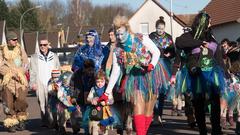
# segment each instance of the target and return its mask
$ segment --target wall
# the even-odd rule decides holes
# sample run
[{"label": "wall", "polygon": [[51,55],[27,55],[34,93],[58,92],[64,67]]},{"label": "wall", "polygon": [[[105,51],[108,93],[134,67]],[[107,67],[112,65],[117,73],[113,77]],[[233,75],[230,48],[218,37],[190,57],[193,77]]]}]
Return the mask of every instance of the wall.
[{"label": "wall", "polygon": [[[141,9],[136,12],[132,18],[130,18],[129,23],[131,27],[133,32],[137,33],[137,32],[141,33],[140,24],[143,23],[148,23],[149,25],[149,33],[155,31],[155,23],[159,18],[159,16],[163,16],[166,24],[166,29],[165,29],[167,33],[171,34],[170,16],[155,3],[151,0],[148,0],[141,8]],[[175,42],[175,38],[179,36],[183,33],[183,26],[182,26],[177,22],[173,19],[173,39]]]},{"label": "wall", "polygon": [[220,41],[224,38],[228,38],[231,41],[236,41],[236,39],[240,37],[240,23],[234,22],[230,23],[224,24],[214,27],[213,28],[213,32],[214,36],[218,42],[222,42]]}]

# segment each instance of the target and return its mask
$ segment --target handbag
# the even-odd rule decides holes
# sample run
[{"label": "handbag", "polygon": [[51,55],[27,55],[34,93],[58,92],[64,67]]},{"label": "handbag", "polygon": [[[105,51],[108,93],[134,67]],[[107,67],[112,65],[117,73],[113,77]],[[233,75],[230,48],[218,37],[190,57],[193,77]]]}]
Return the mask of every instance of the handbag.
[{"label": "handbag", "polygon": [[90,112],[90,120],[99,121],[103,119],[103,107],[100,105],[96,105],[98,106],[92,106],[92,108]]}]

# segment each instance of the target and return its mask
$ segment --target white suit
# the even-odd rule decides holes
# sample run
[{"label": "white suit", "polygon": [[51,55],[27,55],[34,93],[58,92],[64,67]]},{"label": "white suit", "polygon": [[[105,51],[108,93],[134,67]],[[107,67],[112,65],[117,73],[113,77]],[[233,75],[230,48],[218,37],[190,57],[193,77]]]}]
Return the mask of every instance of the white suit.
[{"label": "white suit", "polygon": [[30,64],[30,87],[31,87],[35,84],[37,85],[37,89],[36,92],[40,106],[41,113],[43,122],[46,122],[47,118],[44,118],[46,114],[46,108],[48,99],[48,82],[50,79],[52,70],[55,70],[60,68],[60,65],[58,56],[54,53],[50,51],[49,51],[46,56],[40,53],[33,54],[31,57]]}]

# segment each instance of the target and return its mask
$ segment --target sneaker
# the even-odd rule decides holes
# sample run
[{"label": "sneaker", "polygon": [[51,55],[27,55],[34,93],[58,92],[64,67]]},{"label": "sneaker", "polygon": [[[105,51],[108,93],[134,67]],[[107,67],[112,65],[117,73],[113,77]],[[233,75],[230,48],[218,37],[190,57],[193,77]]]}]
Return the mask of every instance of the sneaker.
[{"label": "sneaker", "polygon": [[236,122],[236,126],[235,133],[238,135],[240,135],[240,122]]}]

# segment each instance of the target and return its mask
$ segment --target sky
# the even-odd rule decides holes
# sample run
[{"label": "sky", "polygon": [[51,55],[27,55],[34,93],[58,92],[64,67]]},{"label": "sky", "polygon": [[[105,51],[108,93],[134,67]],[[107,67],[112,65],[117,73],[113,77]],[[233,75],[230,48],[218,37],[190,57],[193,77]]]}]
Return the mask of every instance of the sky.
[{"label": "sky", "polygon": [[[206,6],[210,1],[211,0],[172,0],[173,4],[172,6],[174,14],[187,14],[196,13],[198,12]],[[144,2],[146,0],[90,0],[96,5],[103,5],[108,4],[106,5],[113,4],[124,3],[130,6],[133,10],[137,10]],[[156,0],[167,9],[170,10],[170,6],[171,0]]]},{"label": "sky", "polygon": [[[172,0],[173,3],[172,8],[173,6],[173,12],[176,14],[190,14],[199,12],[202,9],[211,1],[209,0]],[[143,4],[145,0],[89,0],[95,5],[102,5],[119,4],[124,3],[128,5],[129,5],[130,9],[131,7],[133,11],[135,11]],[[170,10],[170,2],[171,0],[156,0],[167,9]],[[51,1],[49,0],[32,0],[31,1],[36,2],[47,1]],[[5,0],[5,1],[9,2],[15,2],[20,0]],[[64,3],[66,3],[70,0],[59,0],[62,1]]]}]

